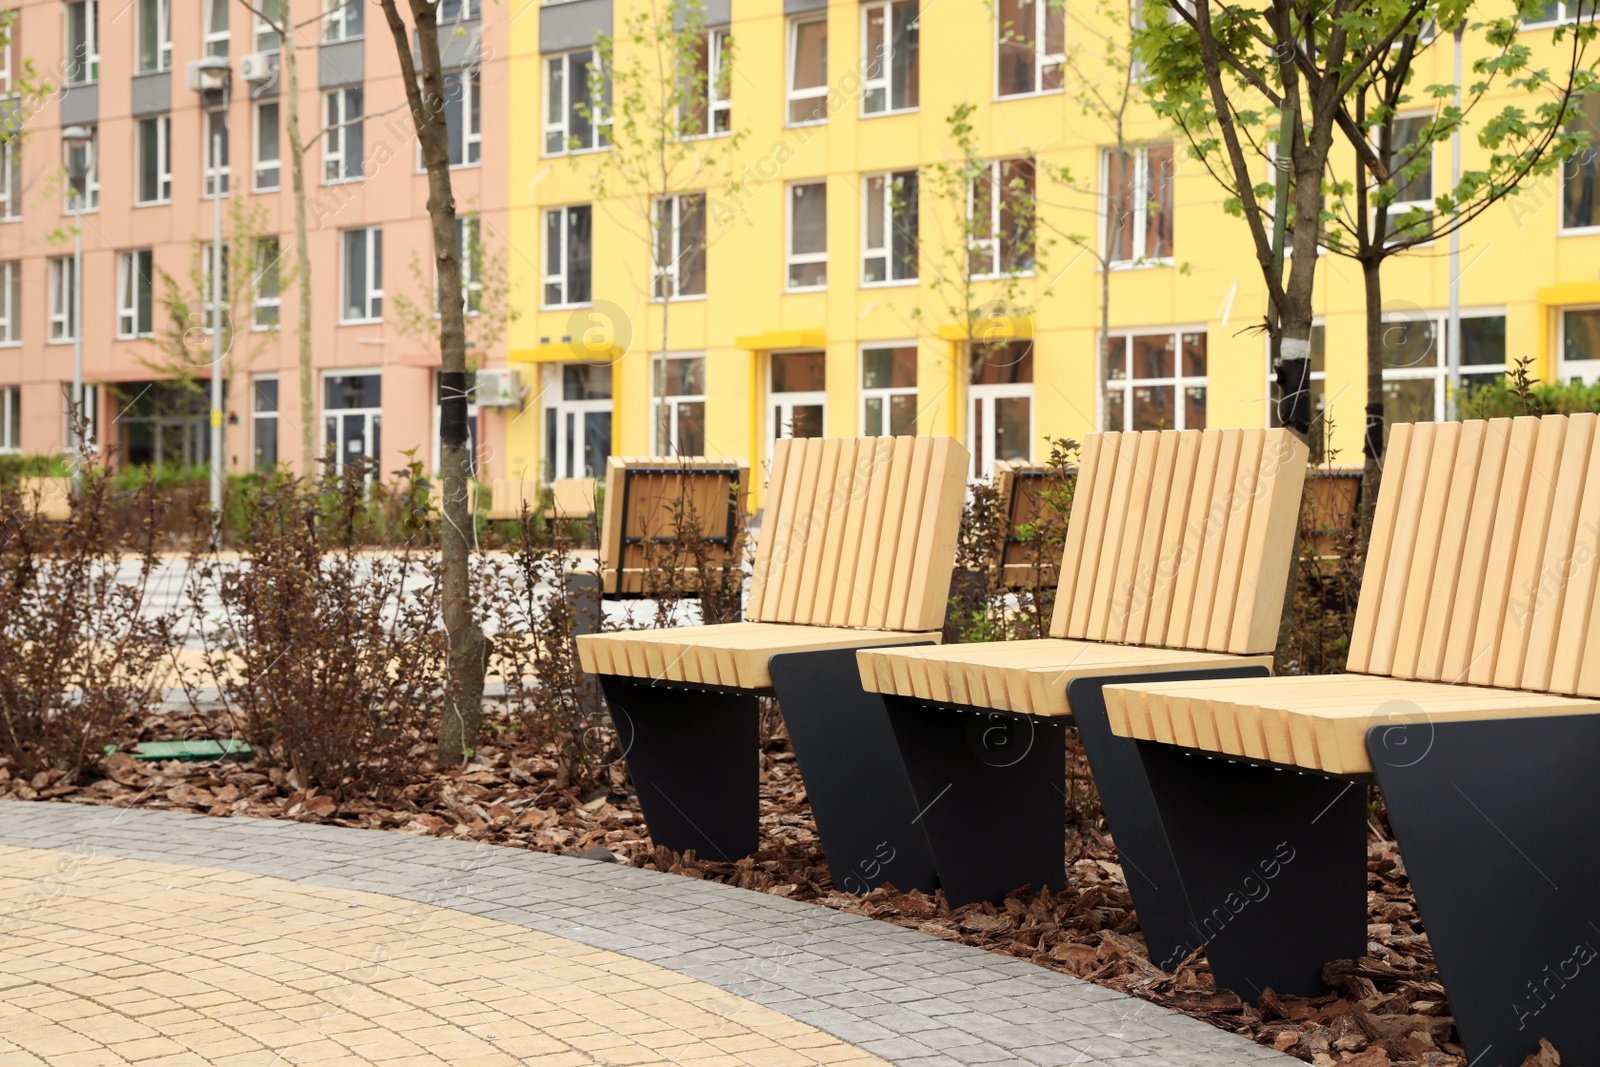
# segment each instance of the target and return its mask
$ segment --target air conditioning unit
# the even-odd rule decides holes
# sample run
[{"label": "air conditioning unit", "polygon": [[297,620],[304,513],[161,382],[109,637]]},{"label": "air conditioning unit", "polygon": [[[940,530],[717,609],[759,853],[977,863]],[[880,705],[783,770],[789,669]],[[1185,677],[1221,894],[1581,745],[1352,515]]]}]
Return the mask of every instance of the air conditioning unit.
[{"label": "air conditioning unit", "polygon": [[240,76],[242,80],[252,83],[268,82],[276,78],[278,53],[274,52],[257,52],[243,55],[240,60]]},{"label": "air conditioning unit", "polygon": [[495,408],[520,407],[522,402],[520,376],[516,369],[502,368],[498,369],[481,369],[476,372],[475,401],[480,408]]}]

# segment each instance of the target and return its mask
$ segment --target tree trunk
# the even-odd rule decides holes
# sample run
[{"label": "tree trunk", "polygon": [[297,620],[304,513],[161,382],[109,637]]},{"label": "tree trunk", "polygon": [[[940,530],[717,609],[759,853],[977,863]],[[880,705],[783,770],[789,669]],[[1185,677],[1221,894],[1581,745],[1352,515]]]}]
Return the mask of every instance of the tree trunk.
[{"label": "tree trunk", "polygon": [[292,26],[284,25],[282,34],[281,60],[287,83],[284,105],[287,140],[290,146],[291,185],[294,209],[295,245],[295,280],[299,291],[297,329],[298,340],[299,404],[301,439],[300,472],[303,477],[314,477],[318,456],[315,410],[312,327],[313,292],[311,283],[307,215],[307,199],[304,169],[304,144],[301,139],[299,117],[299,82],[295,40]]},{"label": "tree trunk", "polygon": [[393,0],[380,0],[392,34],[428,180],[427,207],[431,223],[440,319],[440,459],[442,486],[441,598],[444,624],[449,643],[446,687],[436,755],[441,764],[462,764],[469,759],[478,742],[482,713],[482,692],[489,645],[474,618],[469,563],[474,518],[469,505],[468,388],[461,264],[449,164],[442,68],[435,5],[429,0],[409,0],[421,63],[421,86],[410,72],[415,68],[410,36]]},{"label": "tree trunk", "polygon": [[1381,482],[1385,424],[1383,397],[1383,341],[1381,268],[1383,257],[1381,247],[1379,253],[1361,261],[1365,295],[1366,344],[1366,415],[1363,451],[1364,460],[1359,517],[1357,546],[1364,560],[1366,546],[1371,533],[1377,498]]}]

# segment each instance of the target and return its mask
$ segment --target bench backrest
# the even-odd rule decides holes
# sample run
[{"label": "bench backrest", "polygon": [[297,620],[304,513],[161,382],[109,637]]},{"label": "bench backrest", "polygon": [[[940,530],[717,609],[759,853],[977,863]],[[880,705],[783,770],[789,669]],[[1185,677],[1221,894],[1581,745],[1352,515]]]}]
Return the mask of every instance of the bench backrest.
[{"label": "bench backrest", "polygon": [[595,515],[597,479],[584,477],[555,479],[552,483],[552,498],[551,517],[562,521],[590,519]]},{"label": "bench backrest", "polygon": [[1593,620],[1600,539],[1600,439],[1595,414],[1396,425],[1391,430],[1347,664],[1349,671],[1402,678],[1503,687],[1570,695],[1600,696],[1600,620]]},{"label": "bench backrest", "polygon": [[71,502],[72,498],[71,479],[67,477],[24,477],[19,479],[19,490],[25,507],[36,508],[40,518],[48,522],[68,522],[71,517]]},{"label": "bench backrest", "polygon": [[746,617],[754,621],[927,632],[941,629],[948,600],[965,491],[968,453],[956,439],[940,436],[789,439],[776,442]]},{"label": "bench backrest", "polygon": [[607,460],[606,486],[601,523],[600,562],[604,593],[616,595],[641,595],[646,592],[647,572],[677,533],[676,525],[693,517],[698,522],[708,565],[739,567],[742,561],[734,557],[736,537],[748,499],[749,467],[744,460],[707,457],[612,457]]},{"label": "bench backrest", "polygon": [[1048,467],[1020,461],[1001,461],[996,463],[993,482],[1005,531],[997,562],[1001,584],[1010,589],[1046,589],[1054,587],[1057,576],[1050,567],[1040,568],[1036,550],[1024,537],[1024,532],[1044,517],[1045,503],[1040,494],[1047,489],[1059,489],[1059,475]]},{"label": "bench backrest", "polygon": [[1244,654],[1274,650],[1295,538],[1309,451],[1285,429],[1144,431],[1087,435],[1083,443],[1051,630],[1054,637]]}]

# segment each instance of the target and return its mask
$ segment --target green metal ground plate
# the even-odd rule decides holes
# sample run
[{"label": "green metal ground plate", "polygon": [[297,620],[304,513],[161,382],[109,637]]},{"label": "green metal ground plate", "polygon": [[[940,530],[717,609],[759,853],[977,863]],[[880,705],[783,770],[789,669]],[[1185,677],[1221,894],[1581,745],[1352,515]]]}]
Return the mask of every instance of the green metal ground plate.
[{"label": "green metal ground plate", "polygon": [[[249,744],[238,739],[157,742],[142,742],[133,746],[129,753],[136,759],[153,761],[162,760],[193,761],[213,760],[230,757],[242,759],[251,757],[254,753]],[[106,756],[116,752],[120,746],[108,745],[104,749]]]}]

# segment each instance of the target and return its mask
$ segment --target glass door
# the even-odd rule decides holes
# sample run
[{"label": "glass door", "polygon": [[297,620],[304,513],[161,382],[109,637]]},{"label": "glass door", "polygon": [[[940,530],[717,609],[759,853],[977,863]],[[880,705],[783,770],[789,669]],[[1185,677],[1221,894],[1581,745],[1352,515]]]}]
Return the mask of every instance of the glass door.
[{"label": "glass door", "polygon": [[545,367],[545,395],[558,398],[544,409],[544,470],[546,483],[558,478],[603,477],[607,458],[612,454],[612,367],[608,364],[568,364]]}]

